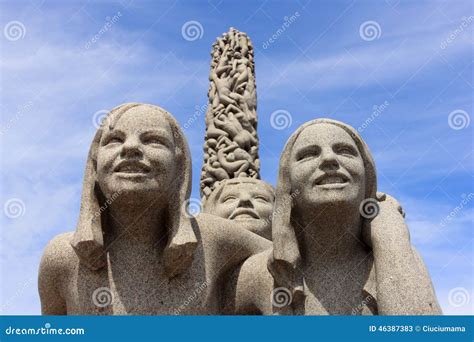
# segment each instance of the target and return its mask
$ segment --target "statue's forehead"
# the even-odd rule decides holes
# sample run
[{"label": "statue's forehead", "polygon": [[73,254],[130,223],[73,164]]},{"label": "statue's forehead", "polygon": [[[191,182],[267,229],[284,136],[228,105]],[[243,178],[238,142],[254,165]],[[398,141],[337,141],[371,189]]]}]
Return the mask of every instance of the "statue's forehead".
[{"label": "statue's forehead", "polygon": [[305,146],[312,145],[320,145],[338,143],[346,143],[351,145],[355,145],[354,141],[348,132],[347,132],[342,128],[332,124],[322,123],[318,124],[311,125],[303,129],[297,138],[294,145],[294,150]]},{"label": "statue's forehead", "polygon": [[169,123],[164,114],[156,109],[143,106],[138,106],[140,107],[135,107],[128,110],[124,113],[119,116],[113,117],[111,119],[113,122],[113,129],[159,129],[171,132],[171,128]]},{"label": "statue's forehead", "polygon": [[273,194],[271,190],[264,184],[259,182],[247,182],[243,181],[245,182],[238,182],[226,183],[224,186],[222,193],[233,193],[246,192],[251,191],[259,193],[264,193]]}]

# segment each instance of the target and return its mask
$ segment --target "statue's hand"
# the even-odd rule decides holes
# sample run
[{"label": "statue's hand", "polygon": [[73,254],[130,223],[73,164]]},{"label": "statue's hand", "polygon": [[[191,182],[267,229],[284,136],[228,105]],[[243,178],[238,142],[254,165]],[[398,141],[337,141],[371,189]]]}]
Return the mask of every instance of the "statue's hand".
[{"label": "statue's hand", "polygon": [[404,220],[405,214],[399,202],[391,196],[381,192],[377,192],[376,199],[376,209],[377,215],[371,220],[366,219],[364,225],[362,233],[363,239],[366,244],[372,247],[376,244],[382,246],[386,243],[395,243],[405,241],[406,238],[409,242],[409,232]]},{"label": "statue's hand", "polygon": [[393,197],[385,193],[381,192],[377,192],[376,197],[377,200],[379,204],[379,206],[390,206],[390,208],[396,208],[398,212],[402,215],[403,218],[405,218],[405,213],[400,203]]}]

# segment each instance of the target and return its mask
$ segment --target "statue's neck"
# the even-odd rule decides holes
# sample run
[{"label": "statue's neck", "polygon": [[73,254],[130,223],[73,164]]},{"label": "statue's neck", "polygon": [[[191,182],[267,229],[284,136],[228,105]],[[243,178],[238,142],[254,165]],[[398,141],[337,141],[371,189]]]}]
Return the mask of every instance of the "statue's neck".
[{"label": "statue's neck", "polygon": [[358,208],[353,208],[345,206],[327,206],[318,210],[305,210],[305,214],[299,215],[299,219],[295,223],[299,232],[299,241],[303,262],[308,268],[318,265],[339,264],[352,257],[356,251],[362,249],[363,245],[361,241],[361,218]]},{"label": "statue's neck", "polygon": [[124,243],[130,246],[137,245],[144,246],[152,246],[166,242],[165,211],[162,207],[152,201],[147,201],[143,203],[138,201],[131,203],[112,203],[109,207],[107,213],[107,221],[111,236],[114,244],[119,244]]}]

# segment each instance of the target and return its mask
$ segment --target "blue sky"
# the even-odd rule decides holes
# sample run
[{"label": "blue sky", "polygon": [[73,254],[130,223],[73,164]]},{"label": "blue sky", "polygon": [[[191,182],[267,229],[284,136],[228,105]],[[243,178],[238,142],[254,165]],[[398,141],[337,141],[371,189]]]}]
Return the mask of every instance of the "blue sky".
[{"label": "blue sky", "polygon": [[[37,290],[37,273],[40,257],[47,242],[56,234],[74,230],[78,216],[83,173],[87,153],[95,130],[94,121],[104,111],[125,102],[155,103],[171,112],[181,124],[192,121],[185,130],[193,157],[193,197],[198,198],[205,114],[198,109],[206,105],[211,44],[231,26],[248,33],[254,44],[255,52],[262,178],[275,185],[279,155],[287,139],[299,125],[314,118],[327,117],[344,121],[359,129],[375,156],[380,190],[395,196],[405,209],[413,243],[423,256],[431,274],[439,300],[446,314],[474,314],[473,227],[473,177],[474,173],[473,142],[473,43],[474,12],[470,1],[244,1],[237,4],[233,1],[54,1],[27,0],[0,2],[1,46],[1,128],[0,257],[0,314],[40,314]],[[196,21],[202,26],[197,37],[182,36],[182,26],[189,21]],[[269,119],[276,110],[292,120],[277,130]]]}]

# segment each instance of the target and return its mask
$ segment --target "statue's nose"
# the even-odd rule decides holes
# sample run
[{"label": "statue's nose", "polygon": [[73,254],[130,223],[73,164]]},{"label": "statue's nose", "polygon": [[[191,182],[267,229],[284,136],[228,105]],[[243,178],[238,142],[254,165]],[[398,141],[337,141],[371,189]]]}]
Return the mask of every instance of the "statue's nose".
[{"label": "statue's nose", "polygon": [[320,169],[324,171],[332,170],[336,170],[339,169],[339,163],[337,159],[337,156],[332,149],[329,150],[324,150],[321,152],[321,156]]},{"label": "statue's nose", "polygon": [[249,196],[244,196],[239,199],[238,207],[243,208],[252,208],[254,207],[252,202]]},{"label": "statue's nose", "polygon": [[140,148],[140,144],[138,140],[134,138],[127,138],[122,147],[121,154],[122,157],[130,158],[134,158],[139,157],[143,154]]}]

